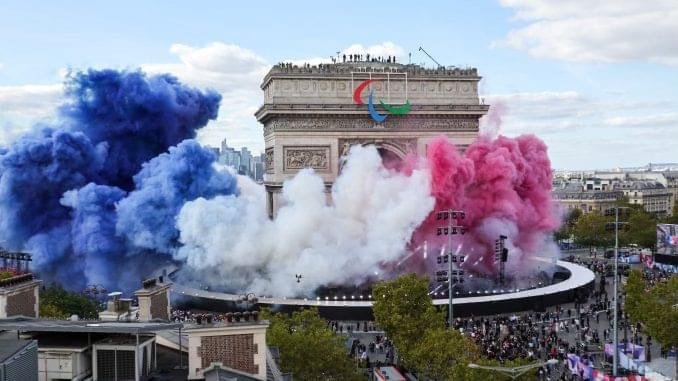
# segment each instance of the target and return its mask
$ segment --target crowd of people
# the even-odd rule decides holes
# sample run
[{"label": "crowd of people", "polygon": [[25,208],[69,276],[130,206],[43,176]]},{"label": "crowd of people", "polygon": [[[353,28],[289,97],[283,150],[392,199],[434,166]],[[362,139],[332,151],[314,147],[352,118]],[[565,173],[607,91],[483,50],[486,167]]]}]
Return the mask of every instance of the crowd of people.
[{"label": "crowd of people", "polygon": [[363,363],[362,366],[365,368],[369,368],[373,366],[379,367],[385,364],[393,364],[395,359],[395,349],[392,342],[383,335],[378,334],[366,344],[358,339],[351,340],[351,347],[349,355],[354,358]]},{"label": "crowd of people", "polygon": [[175,323],[207,324],[225,322],[236,322],[252,320],[252,319],[256,320],[259,315],[259,311],[247,311],[231,313],[209,313],[201,311],[193,311],[185,309],[173,308],[170,314],[170,320]]}]

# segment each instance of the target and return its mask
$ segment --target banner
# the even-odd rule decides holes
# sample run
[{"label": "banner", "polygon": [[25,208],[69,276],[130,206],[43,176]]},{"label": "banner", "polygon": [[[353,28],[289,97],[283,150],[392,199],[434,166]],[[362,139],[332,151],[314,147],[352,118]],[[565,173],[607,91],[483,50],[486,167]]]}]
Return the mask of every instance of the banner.
[{"label": "banner", "polygon": [[674,255],[678,255],[678,225],[674,224],[657,224],[657,243],[656,245],[658,254]]},{"label": "banner", "polygon": [[567,364],[570,371],[572,375],[577,375],[582,380],[591,380],[593,376],[593,363],[587,358],[583,358],[573,353],[567,353]]},{"label": "banner", "polygon": [[574,375],[578,374],[577,369],[577,365],[579,362],[579,356],[573,353],[568,353],[567,356],[567,361],[568,367],[572,375]]},{"label": "banner", "polygon": [[[620,355],[624,354],[634,361],[638,361],[642,362],[646,361],[646,355],[644,346],[628,343],[625,349],[623,342],[618,345]],[[613,349],[614,347],[612,343],[607,343],[604,348],[605,354],[609,356],[613,356]]]},{"label": "banner", "polygon": [[647,268],[652,269],[654,266],[654,261],[653,257],[651,253],[642,253],[641,256],[641,260],[642,262]]}]

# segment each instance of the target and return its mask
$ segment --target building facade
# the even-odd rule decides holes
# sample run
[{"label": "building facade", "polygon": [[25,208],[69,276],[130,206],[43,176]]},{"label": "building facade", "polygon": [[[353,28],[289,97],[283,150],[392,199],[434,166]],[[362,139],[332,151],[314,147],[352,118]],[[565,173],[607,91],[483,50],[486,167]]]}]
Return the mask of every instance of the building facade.
[{"label": "building facade", "polygon": [[578,190],[567,189],[563,190],[557,190],[552,193],[552,198],[566,210],[578,209],[584,214],[592,212],[596,212],[604,214],[609,210],[614,208],[618,201],[624,197],[623,192],[619,191],[606,191],[592,190],[588,191]]},{"label": "building facade", "polygon": [[240,322],[196,325],[185,330],[188,335],[188,380],[206,378],[204,373],[213,369],[215,365],[246,374],[255,379],[265,380],[267,372],[266,357],[266,330],[268,326],[268,321],[244,321]]},{"label": "building facade", "polygon": [[[342,159],[353,145],[374,144],[383,156],[401,159],[411,153],[425,153],[429,142],[439,135],[445,135],[462,148],[471,143],[478,135],[479,119],[490,107],[481,103],[478,96],[478,83],[481,78],[475,69],[426,69],[417,65],[407,65],[379,62],[348,62],[315,66],[307,65],[300,67],[284,64],[274,66],[265,77],[261,86],[264,94],[264,103],[255,115],[263,126],[265,145],[265,182],[269,215],[273,216],[281,204],[282,183],[304,168],[312,168],[325,182],[328,192],[341,169]],[[377,103],[371,115],[367,100],[369,94],[376,100],[380,100],[386,104],[408,105],[412,107],[406,115],[385,113],[386,107]],[[376,114],[387,118],[380,121],[371,116]]]},{"label": "building facade", "polygon": [[625,181],[617,184],[617,189],[621,190],[628,199],[630,204],[638,205],[642,205],[645,210],[649,213],[660,215],[671,215],[673,211],[673,193],[660,183],[651,181],[632,181],[634,182]]}]

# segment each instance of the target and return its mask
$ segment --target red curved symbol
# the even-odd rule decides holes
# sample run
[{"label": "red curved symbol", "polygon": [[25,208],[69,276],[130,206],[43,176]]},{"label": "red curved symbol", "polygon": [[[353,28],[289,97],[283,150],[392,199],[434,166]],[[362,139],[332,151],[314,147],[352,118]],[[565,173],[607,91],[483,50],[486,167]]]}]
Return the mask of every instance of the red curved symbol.
[{"label": "red curved symbol", "polygon": [[360,85],[355,88],[353,95],[353,99],[356,104],[361,105],[363,104],[361,97],[362,92],[366,86],[367,87],[370,83],[376,81],[371,79],[370,80],[366,80],[361,83],[360,84]]}]

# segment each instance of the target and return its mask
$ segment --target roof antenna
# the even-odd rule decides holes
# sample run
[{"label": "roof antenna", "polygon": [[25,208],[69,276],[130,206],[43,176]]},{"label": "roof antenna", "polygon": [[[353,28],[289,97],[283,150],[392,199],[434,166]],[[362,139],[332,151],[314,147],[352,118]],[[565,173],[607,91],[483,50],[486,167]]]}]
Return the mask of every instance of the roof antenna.
[{"label": "roof antenna", "polygon": [[443,65],[442,65],[436,60],[424,49],[420,46],[418,50],[421,51],[427,56],[434,62],[438,65],[438,68],[443,68]]}]

